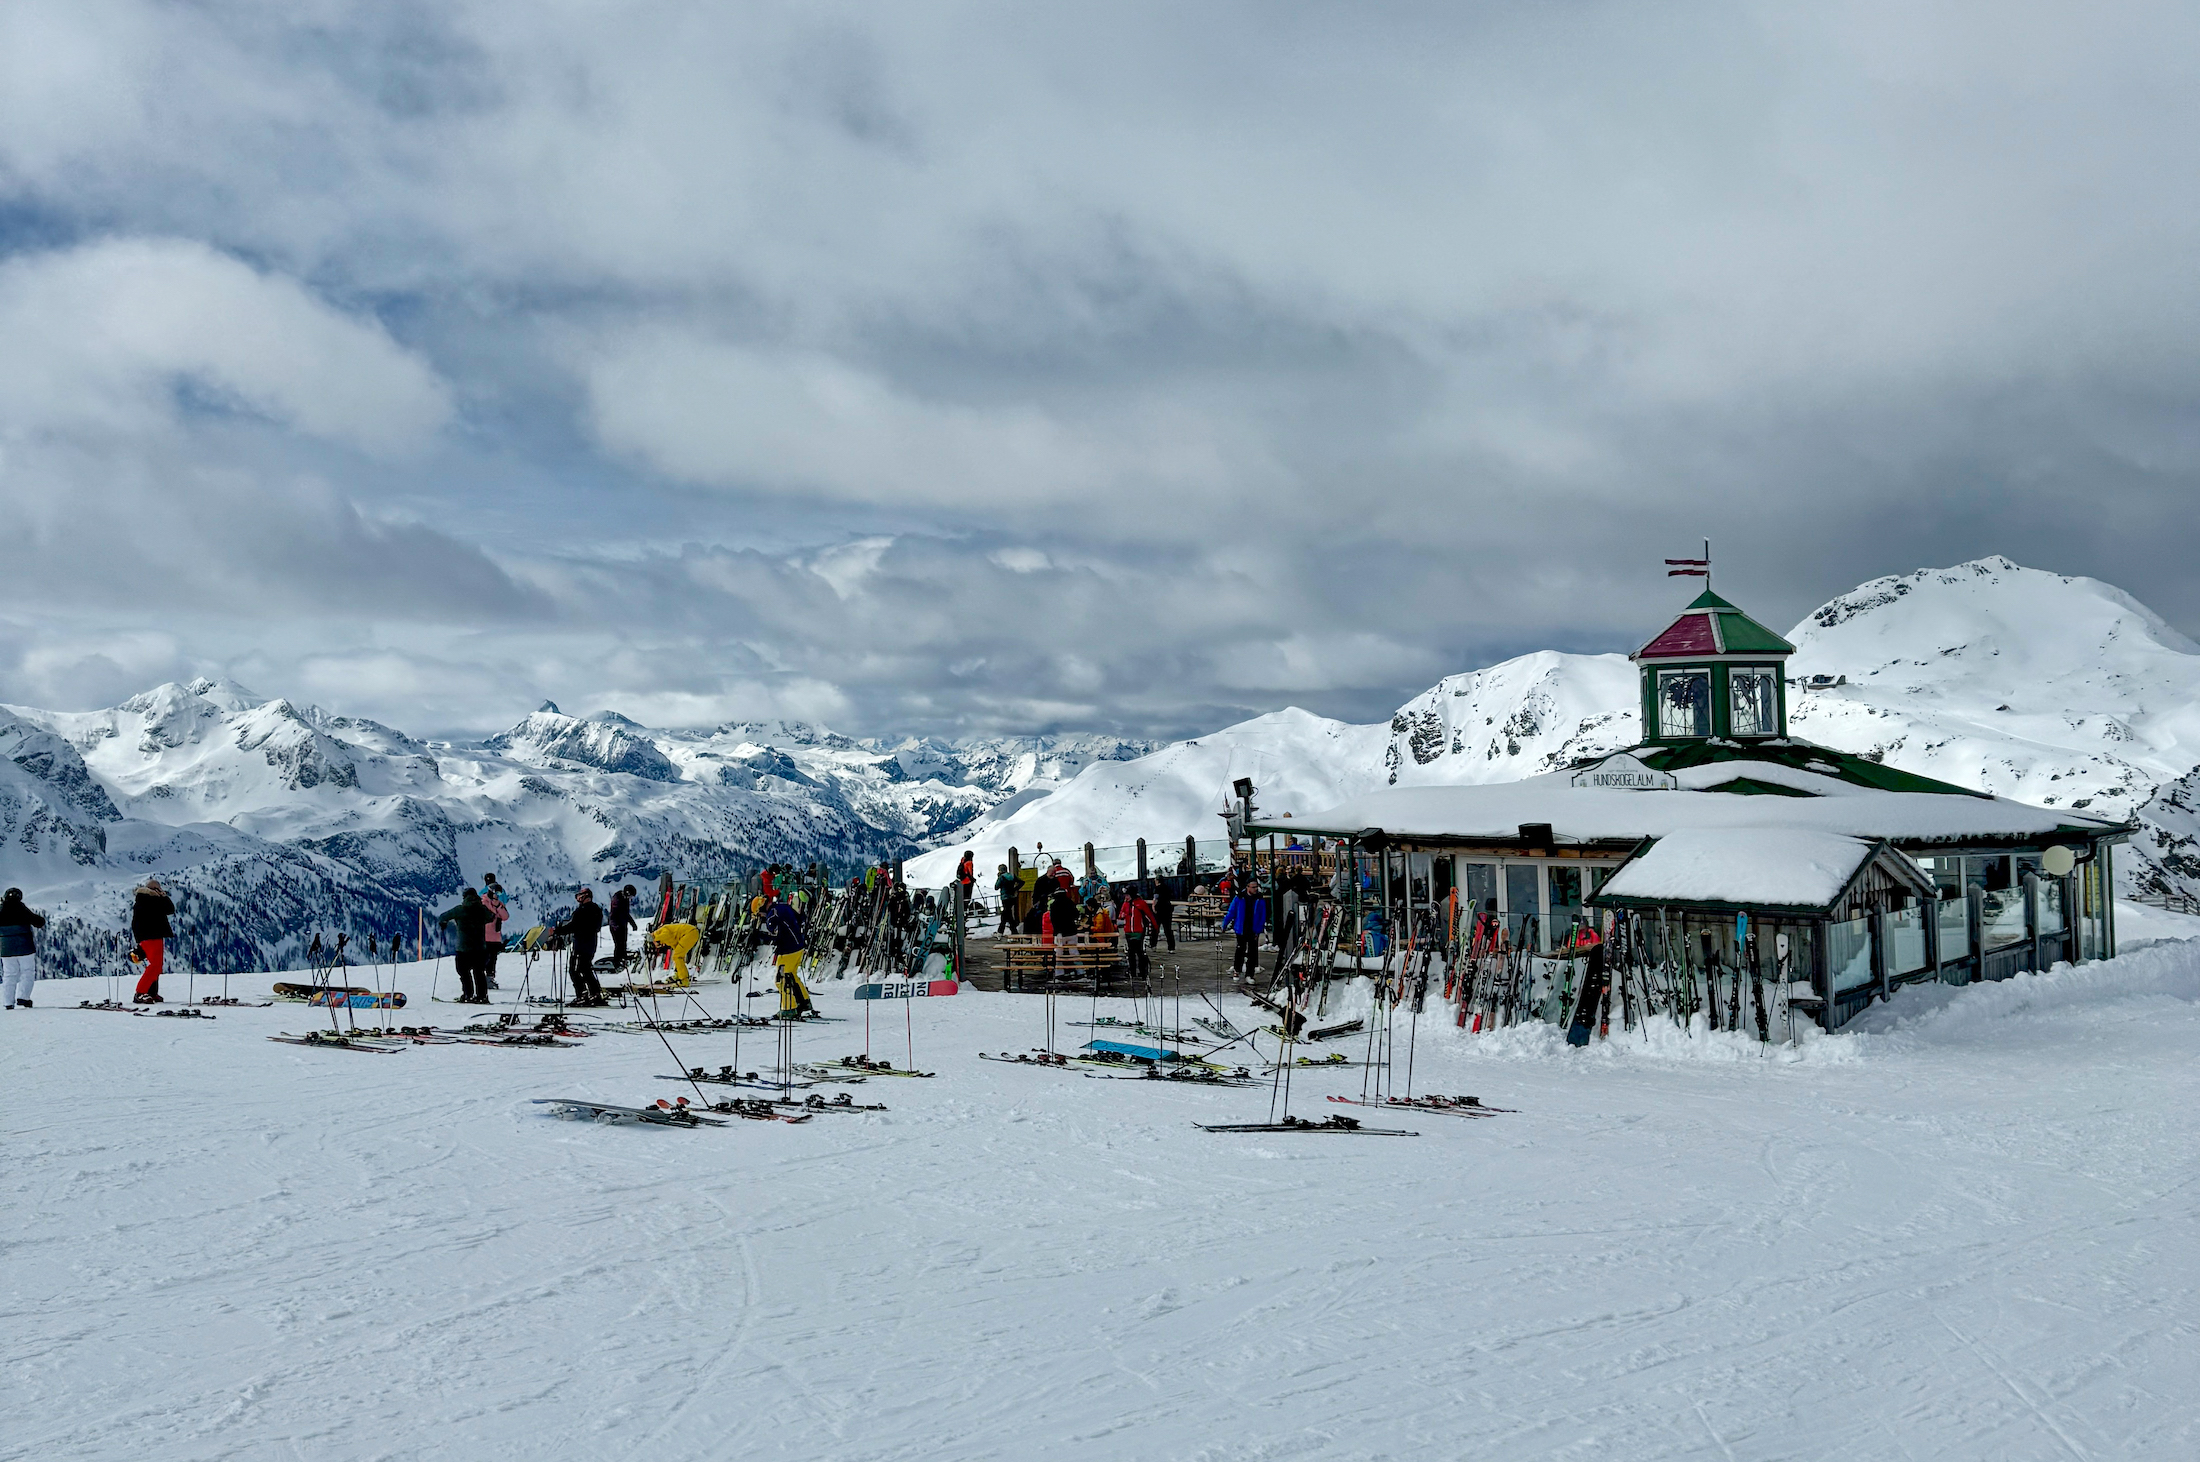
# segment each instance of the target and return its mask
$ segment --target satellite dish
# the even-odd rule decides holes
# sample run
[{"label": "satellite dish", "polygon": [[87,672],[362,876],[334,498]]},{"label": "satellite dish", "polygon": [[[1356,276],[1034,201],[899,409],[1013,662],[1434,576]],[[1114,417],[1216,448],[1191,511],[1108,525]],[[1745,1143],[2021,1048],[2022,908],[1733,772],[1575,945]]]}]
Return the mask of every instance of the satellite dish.
[{"label": "satellite dish", "polygon": [[2052,845],[2044,850],[2041,860],[2042,871],[2049,875],[2058,878],[2068,875],[2074,869],[2076,858],[2073,850],[2068,845]]}]

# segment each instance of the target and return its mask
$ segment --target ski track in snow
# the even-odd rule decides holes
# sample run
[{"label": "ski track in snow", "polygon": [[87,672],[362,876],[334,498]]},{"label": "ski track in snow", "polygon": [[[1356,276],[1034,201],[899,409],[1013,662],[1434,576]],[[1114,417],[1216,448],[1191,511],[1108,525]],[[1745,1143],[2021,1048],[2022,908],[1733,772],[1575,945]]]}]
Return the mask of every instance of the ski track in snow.
[{"label": "ski track in snow", "polygon": [[[74,1011],[103,981],[44,982],[36,1011],[0,1014],[9,1072],[0,1309],[12,1361],[0,1459],[1075,1458],[2186,1458],[2200,1453],[2195,1307],[2200,943],[2173,941],[2100,965],[1979,988],[1906,992],[1841,1035],[1774,1052],[1698,1029],[1571,1050],[1541,1030],[1478,1040],[1423,1019],[1416,1085],[1521,1110],[1491,1119],[1382,1114],[1420,1139],[1204,1134],[1192,1122],[1265,1118],[1268,1091],[1158,1088],[976,1061],[1042,1038],[1040,1001],[969,993],[909,1009],[926,1081],[877,1079],[851,1090],[890,1113],[689,1131],[603,1126],[545,1116],[530,1098],[574,1094],[633,1104],[678,1092],[663,1045],[644,1035],[598,1035],[576,1051],[427,1047],[372,1061],[264,1041],[324,1015],[297,1007],[227,1010],[206,1026]],[[821,1003],[852,1021],[799,1032],[804,1060],[861,1049],[861,1010],[830,985]],[[1294,1109],[1318,1117],[1362,1084],[1358,1071],[1296,1074]],[[732,1062],[730,1034],[673,1036],[686,1065]],[[875,1017],[875,1051],[902,1059],[894,1009]],[[740,1064],[764,1066],[772,1044],[744,1036]]]}]

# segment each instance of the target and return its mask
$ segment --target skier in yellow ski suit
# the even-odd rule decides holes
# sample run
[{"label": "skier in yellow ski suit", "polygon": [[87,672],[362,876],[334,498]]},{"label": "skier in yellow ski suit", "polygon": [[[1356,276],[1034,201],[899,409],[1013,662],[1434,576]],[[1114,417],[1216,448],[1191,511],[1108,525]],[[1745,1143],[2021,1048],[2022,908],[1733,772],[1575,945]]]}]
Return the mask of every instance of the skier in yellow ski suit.
[{"label": "skier in yellow ski suit", "polygon": [[702,938],[700,930],[691,923],[678,922],[658,926],[651,935],[653,944],[670,950],[674,964],[673,983],[685,986],[692,983],[687,958]]}]

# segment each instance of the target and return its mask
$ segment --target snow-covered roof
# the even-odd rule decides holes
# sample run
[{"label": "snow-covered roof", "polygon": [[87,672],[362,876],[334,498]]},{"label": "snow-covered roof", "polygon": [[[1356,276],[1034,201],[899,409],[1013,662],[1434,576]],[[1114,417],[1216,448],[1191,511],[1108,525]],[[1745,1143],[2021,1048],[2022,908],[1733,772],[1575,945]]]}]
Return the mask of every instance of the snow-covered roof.
[{"label": "snow-covered roof", "polygon": [[[1574,787],[1566,771],[1499,784],[1381,789],[1310,813],[1259,817],[1262,828],[1344,838],[1377,828],[1394,841],[1512,841],[1523,824],[1548,823],[1558,844],[1616,843],[1665,836],[1683,828],[1732,829],[1774,827],[1905,844],[2046,839],[2062,831],[2087,836],[2114,830],[2122,824],[2073,812],[2051,810],[2000,798],[1889,791],[1766,761],[1738,758],[1676,770],[1677,790],[1639,791]],[[1743,795],[1714,789],[1737,782],[1759,788],[1779,788],[1804,795]]]},{"label": "snow-covered roof", "polygon": [[1673,903],[1707,903],[1742,906],[1822,909],[1834,904],[1878,845],[1855,837],[1791,827],[1727,828],[1683,827],[1670,832],[1619,869],[1596,893],[1596,899]]}]

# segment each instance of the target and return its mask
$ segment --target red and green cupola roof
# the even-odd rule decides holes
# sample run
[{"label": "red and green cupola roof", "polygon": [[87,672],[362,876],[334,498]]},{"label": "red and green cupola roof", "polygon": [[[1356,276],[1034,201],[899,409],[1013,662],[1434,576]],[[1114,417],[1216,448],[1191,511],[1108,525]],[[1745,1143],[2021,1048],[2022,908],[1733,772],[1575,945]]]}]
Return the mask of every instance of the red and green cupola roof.
[{"label": "red and green cupola roof", "polygon": [[1693,660],[1738,656],[1757,658],[1786,657],[1796,648],[1781,636],[1761,624],[1707,588],[1659,634],[1629,657],[1637,662]]}]

